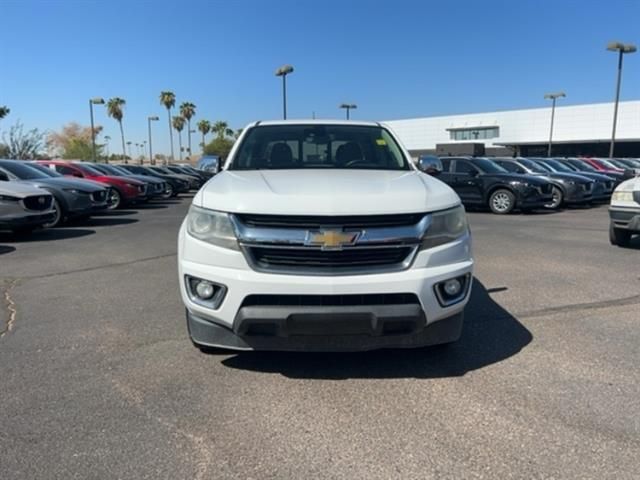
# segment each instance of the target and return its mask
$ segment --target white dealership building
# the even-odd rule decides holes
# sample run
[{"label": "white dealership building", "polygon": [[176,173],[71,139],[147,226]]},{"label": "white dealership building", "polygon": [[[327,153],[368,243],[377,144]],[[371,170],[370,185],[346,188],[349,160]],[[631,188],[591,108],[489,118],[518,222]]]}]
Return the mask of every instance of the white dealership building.
[{"label": "white dealership building", "polygon": [[[549,138],[552,107],[417,118],[388,121],[384,122],[393,129],[414,157],[424,153],[455,154],[476,152],[486,150],[485,154],[499,154],[516,153],[522,155],[546,155]],[[560,156],[586,155],[607,156],[612,132],[614,106],[614,102],[606,103],[564,106],[556,106],[553,133],[553,154]],[[615,156],[640,157],[640,101],[619,102]]]}]

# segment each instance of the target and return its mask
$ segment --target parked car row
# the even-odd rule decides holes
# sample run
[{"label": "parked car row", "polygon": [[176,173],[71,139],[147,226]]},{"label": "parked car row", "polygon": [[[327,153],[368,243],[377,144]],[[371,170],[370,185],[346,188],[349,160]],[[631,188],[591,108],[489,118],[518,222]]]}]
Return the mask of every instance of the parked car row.
[{"label": "parked car row", "polygon": [[52,228],[73,219],[88,218],[97,211],[118,208],[159,198],[164,199],[174,197],[181,193],[199,189],[212,175],[184,165],[154,166],[105,164],[56,160],[22,161],[13,160],[0,160],[0,230],[10,230],[20,233],[26,233],[38,228]]},{"label": "parked car row", "polygon": [[543,208],[554,209],[571,205],[587,205],[597,202],[608,202],[616,186],[640,172],[640,161],[630,159],[562,158],[488,157],[445,157],[422,156],[418,164],[420,169],[437,177],[457,192],[466,207],[487,207],[495,214],[506,214],[515,210],[526,211]]}]

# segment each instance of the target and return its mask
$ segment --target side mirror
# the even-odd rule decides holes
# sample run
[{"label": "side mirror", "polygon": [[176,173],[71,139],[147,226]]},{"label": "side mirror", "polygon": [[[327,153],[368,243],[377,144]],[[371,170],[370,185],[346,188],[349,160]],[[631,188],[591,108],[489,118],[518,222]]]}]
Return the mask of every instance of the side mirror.
[{"label": "side mirror", "polygon": [[8,175],[4,172],[0,171],[0,181],[9,181],[9,179]]},{"label": "side mirror", "polygon": [[418,163],[418,168],[421,172],[434,176],[436,176],[443,172],[443,166],[441,161],[437,156],[424,155],[419,158]]}]

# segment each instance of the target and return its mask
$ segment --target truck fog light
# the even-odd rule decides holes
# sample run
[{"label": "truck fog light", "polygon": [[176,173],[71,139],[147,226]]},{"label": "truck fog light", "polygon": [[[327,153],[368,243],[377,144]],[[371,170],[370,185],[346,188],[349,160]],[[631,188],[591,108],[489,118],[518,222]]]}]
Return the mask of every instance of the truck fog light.
[{"label": "truck fog light", "polygon": [[209,299],[214,296],[215,290],[213,284],[207,281],[198,281],[196,285],[196,293],[200,298],[205,300]]},{"label": "truck fog light", "polygon": [[442,307],[448,307],[464,300],[468,293],[471,281],[471,274],[467,274],[437,283],[434,287],[434,291],[438,301]]},{"label": "truck fog light", "polygon": [[226,286],[207,280],[187,275],[185,275],[185,284],[188,296],[192,302],[205,307],[213,309],[218,309],[222,303],[226,294],[227,290]]},{"label": "truck fog light", "polygon": [[451,279],[444,282],[443,289],[447,296],[452,297],[456,296],[461,291],[462,287],[461,282],[457,279]]}]

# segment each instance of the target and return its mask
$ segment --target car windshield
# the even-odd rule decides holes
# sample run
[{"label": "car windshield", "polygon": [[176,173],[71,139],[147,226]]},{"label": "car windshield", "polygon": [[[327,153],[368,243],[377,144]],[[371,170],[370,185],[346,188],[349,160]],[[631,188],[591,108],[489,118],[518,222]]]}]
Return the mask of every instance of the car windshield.
[{"label": "car windshield", "polygon": [[545,159],[544,164],[556,171],[563,172],[573,172],[576,171],[572,169],[563,163],[555,160],[546,160]]},{"label": "car windshield", "polygon": [[573,160],[569,163],[581,171],[592,171],[596,172],[597,170],[593,167],[585,162],[578,160]]},{"label": "car windshield", "polygon": [[618,160],[613,159],[611,160],[606,161],[611,164],[615,167],[625,169],[630,168],[622,162]]},{"label": "car windshield", "polygon": [[3,161],[0,166],[14,175],[20,179],[24,180],[47,179],[51,177],[28,164],[17,160],[10,160],[6,161]]},{"label": "car windshield", "polygon": [[90,166],[86,164],[74,164],[77,168],[81,170],[82,172],[91,176],[102,176],[105,174],[92,166]]},{"label": "car windshield", "polygon": [[599,159],[594,159],[593,161],[597,164],[606,169],[608,169],[615,170],[619,168],[611,162],[607,160]]},{"label": "car windshield", "polygon": [[163,169],[165,168],[157,167],[146,167],[149,169],[154,172],[164,174],[172,174],[175,173],[170,171]]},{"label": "car windshield", "polygon": [[129,175],[132,173],[131,172],[119,166],[109,165],[108,167],[115,172],[118,172],[118,175]]},{"label": "car windshield", "polygon": [[245,136],[229,168],[231,170],[283,169],[355,169],[378,170],[409,170],[410,167],[399,146],[387,130],[379,126],[323,125],[274,125],[254,127]]},{"label": "car windshield", "polygon": [[37,170],[50,177],[63,177],[63,175],[49,168],[36,163],[29,163],[28,165],[33,168]]},{"label": "car windshield", "polygon": [[530,158],[530,162],[531,161],[536,164],[536,165],[547,173],[556,171],[554,168],[547,164],[543,161],[538,159],[532,160]]},{"label": "car windshield", "polygon": [[509,173],[508,171],[493,161],[488,159],[480,158],[473,158],[473,164],[480,168],[483,172],[488,173]]},{"label": "car windshield", "polygon": [[548,173],[548,170],[545,169],[535,162],[528,159],[519,159],[519,162],[523,165],[528,168],[532,171],[536,173]]},{"label": "car windshield", "polygon": [[120,171],[120,170],[113,166],[109,165],[98,165],[94,167],[94,168],[98,169],[103,172],[110,175],[120,176],[124,174]]},{"label": "car windshield", "polygon": [[180,174],[184,173],[180,168],[176,167],[168,166],[170,167],[165,167],[169,170],[175,173],[180,173]]}]

